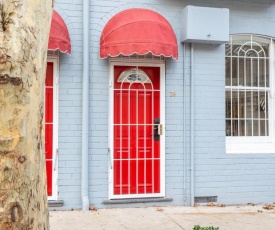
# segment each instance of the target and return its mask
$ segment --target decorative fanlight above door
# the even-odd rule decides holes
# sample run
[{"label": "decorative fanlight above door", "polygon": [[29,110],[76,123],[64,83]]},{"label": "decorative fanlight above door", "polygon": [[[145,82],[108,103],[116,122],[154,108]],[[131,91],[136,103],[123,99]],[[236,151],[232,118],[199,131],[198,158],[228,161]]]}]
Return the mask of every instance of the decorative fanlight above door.
[{"label": "decorative fanlight above door", "polygon": [[127,83],[143,83],[141,84],[147,83],[151,83],[151,81],[147,74],[144,71],[137,68],[131,68],[126,70],[121,73],[118,79],[118,82]]}]

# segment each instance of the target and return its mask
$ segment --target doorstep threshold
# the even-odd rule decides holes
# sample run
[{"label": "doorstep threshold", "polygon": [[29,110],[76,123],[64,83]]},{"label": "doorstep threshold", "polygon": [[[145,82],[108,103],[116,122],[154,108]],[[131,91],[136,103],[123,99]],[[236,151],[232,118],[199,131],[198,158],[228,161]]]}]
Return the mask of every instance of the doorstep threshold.
[{"label": "doorstep threshold", "polygon": [[106,200],[101,203],[106,205],[110,204],[122,204],[139,203],[145,203],[162,202],[169,202],[173,201],[173,198],[137,198],[133,199],[122,199]]}]

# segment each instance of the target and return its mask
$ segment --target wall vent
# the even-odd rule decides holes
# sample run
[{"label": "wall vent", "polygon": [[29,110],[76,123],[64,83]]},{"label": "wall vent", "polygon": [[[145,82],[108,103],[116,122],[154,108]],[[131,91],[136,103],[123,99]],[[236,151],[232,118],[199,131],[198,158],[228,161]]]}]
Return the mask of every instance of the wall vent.
[{"label": "wall vent", "polygon": [[213,202],[217,202],[217,196],[201,196],[199,197],[195,197],[195,203],[204,203]]}]

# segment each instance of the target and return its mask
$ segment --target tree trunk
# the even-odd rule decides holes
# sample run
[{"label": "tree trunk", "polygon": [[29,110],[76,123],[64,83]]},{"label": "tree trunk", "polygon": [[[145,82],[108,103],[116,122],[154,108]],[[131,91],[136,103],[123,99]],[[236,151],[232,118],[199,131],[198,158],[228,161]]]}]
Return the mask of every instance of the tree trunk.
[{"label": "tree trunk", "polygon": [[0,229],[4,230],[19,229],[17,230],[33,229],[38,230],[49,229],[46,187],[46,181],[44,147],[43,137],[44,87],[48,37],[50,26],[53,2],[50,0],[0,0]]}]

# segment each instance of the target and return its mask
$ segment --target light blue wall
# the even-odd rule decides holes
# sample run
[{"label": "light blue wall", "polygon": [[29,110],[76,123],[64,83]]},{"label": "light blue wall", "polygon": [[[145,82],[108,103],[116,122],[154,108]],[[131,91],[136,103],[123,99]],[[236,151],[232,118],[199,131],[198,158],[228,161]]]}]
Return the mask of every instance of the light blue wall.
[{"label": "light blue wall", "polygon": [[81,116],[82,82],[82,6],[81,1],[77,0],[64,1],[60,0],[55,3],[55,9],[62,17],[66,23],[70,34],[72,49],[72,55],[60,54],[59,98],[59,117],[58,136],[59,140],[58,169],[58,198],[64,200],[65,204],[64,209],[77,208],[81,208],[81,127],[82,118]]},{"label": "light blue wall", "polygon": [[[230,33],[249,33],[262,34],[275,37],[275,2],[269,0],[241,1],[219,0],[198,1],[170,0],[148,0],[132,1],[90,0],[91,5],[90,20],[90,98],[89,169],[89,190],[90,202],[98,207],[106,207],[101,202],[108,199],[108,95],[109,59],[99,60],[99,41],[102,30],[109,19],[117,13],[125,9],[136,7],[151,9],[163,15],[171,24],[177,36],[179,44],[179,61],[167,59],[166,64],[166,196],[173,199],[173,202],[162,204],[175,205],[190,205],[190,80],[189,76],[190,56],[190,48],[187,44],[183,69],[183,47],[180,43],[181,10],[187,5],[230,8]],[[225,115],[224,80],[225,67],[224,58],[224,46],[201,45],[197,44],[195,48],[194,66],[195,76],[195,196],[218,196],[218,202],[228,204],[274,202],[275,198],[275,155],[259,154],[240,154],[230,155],[225,153],[225,134],[224,119]],[[81,208],[81,108],[82,66],[82,6],[79,0],[56,0],[55,8],[67,23],[71,37],[72,49],[72,56],[60,55],[59,129],[59,178],[58,182],[59,198],[65,201],[63,209]],[[183,121],[184,103],[183,82],[184,68],[187,87],[185,94],[186,116],[185,125]],[[186,126],[186,143],[183,142],[183,126]],[[176,91],[176,97],[170,97],[170,91]],[[186,149],[186,158],[184,162],[184,144]]]}]

